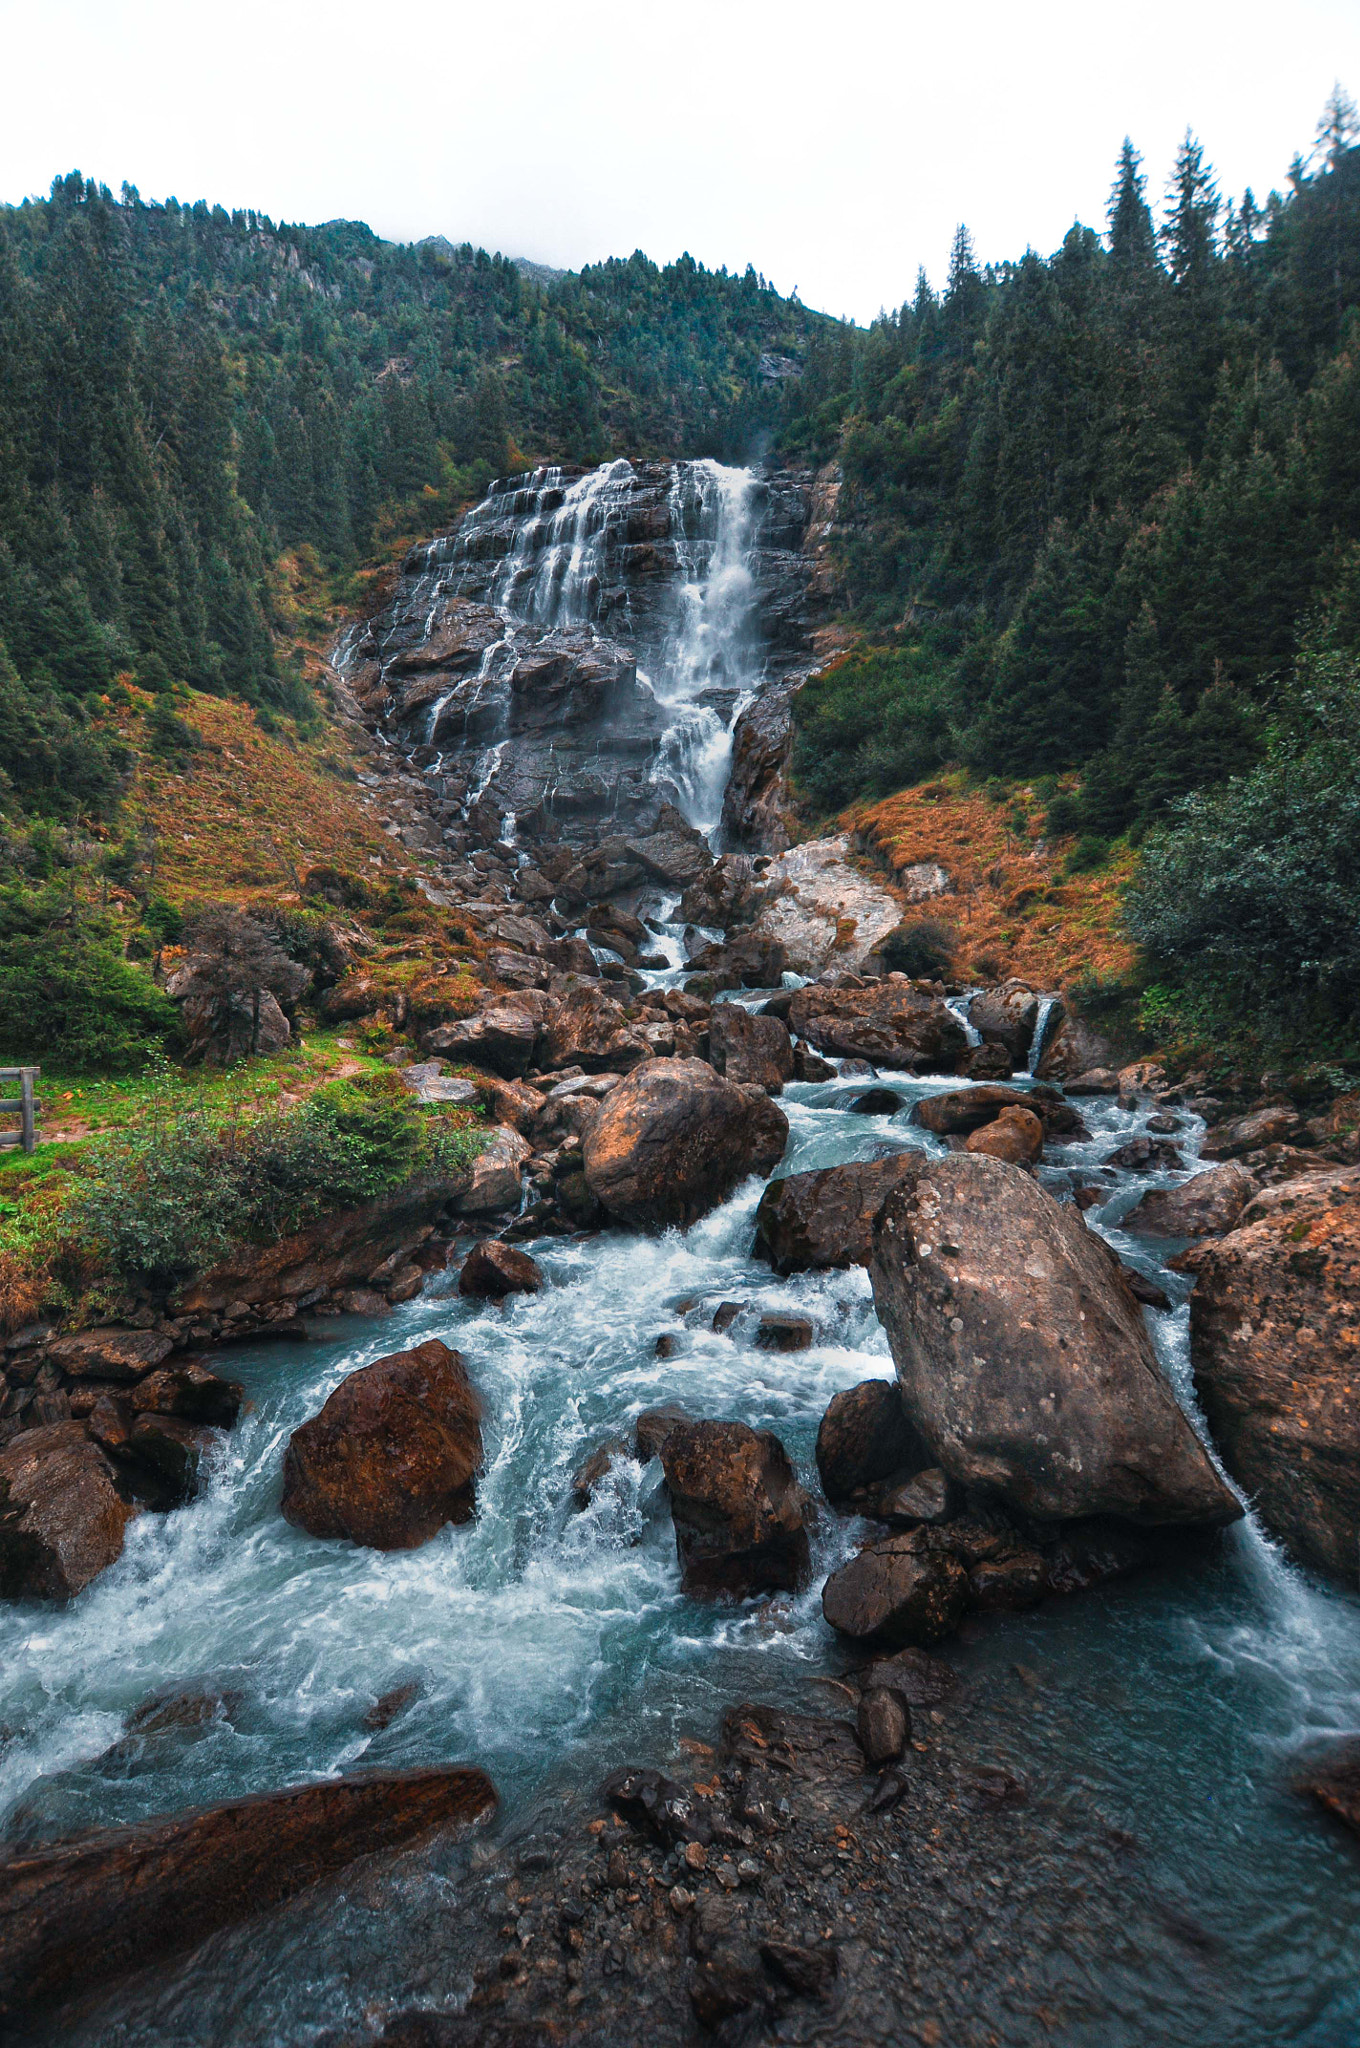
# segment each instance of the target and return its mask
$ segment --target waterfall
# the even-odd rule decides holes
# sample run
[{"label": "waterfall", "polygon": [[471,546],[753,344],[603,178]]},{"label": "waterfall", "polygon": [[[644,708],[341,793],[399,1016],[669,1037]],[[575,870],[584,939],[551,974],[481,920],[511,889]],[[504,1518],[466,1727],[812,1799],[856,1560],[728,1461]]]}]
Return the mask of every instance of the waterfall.
[{"label": "waterfall", "polygon": [[964,1030],[967,1044],[971,1049],[982,1044],[981,1034],[970,1021],[968,1012],[973,998],[979,992],[975,989],[970,989],[960,996],[946,998],[946,1006],[956,1018]]},{"label": "waterfall", "polygon": [[1041,997],[1027,1060],[1026,1072],[1031,1076],[1035,1074],[1043,1053],[1052,1017],[1061,1000],[1058,996]]}]

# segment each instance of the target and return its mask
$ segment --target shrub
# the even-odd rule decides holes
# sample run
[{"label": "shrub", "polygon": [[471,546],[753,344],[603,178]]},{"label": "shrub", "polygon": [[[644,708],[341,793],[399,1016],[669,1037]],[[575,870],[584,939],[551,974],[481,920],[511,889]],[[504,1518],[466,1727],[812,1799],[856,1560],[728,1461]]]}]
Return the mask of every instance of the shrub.
[{"label": "shrub", "polygon": [[857,797],[889,794],[924,777],[948,756],[949,734],[941,673],[923,648],[873,650],[852,655],[821,676],[814,676],[793,699],[794,742],[793,767],[798,787],[821,809],[836,812]]},{"label": "shrub", "polygon": [[957,937],[949,927],[935,920],[923,919],[915,922],[902,924],[889,934],[880,951],[886,969],[906,974],[915,979],[938,979],[949,973]]},{"label": "shrub", "polygon": [[69,896],[57,889],[0,891],[0,1051],[7,1060],[56,1063],[79,1070],[122,1071],[140,1064],[150,1051],[178,1039],[178,1014],[144,969],[124,958],[107,921],[78,913]]}]

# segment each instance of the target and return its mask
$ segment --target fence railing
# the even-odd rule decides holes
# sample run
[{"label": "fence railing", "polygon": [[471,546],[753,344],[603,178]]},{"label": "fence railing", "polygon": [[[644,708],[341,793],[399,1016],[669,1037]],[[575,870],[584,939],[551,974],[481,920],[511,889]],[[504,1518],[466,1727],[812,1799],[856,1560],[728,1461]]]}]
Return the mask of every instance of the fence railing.
[{"label": "fence railing", "polygon": [[0,1099],[0,1114],[20,1115],[20,1130],[0,1131],[0,1149],[22,1148],[25,1153],[33,1153],[37,1140],[37,1124],[41,1106],[35,1094],[35,1084],[41,1073],[41,1067],[0,1067],[0,1088],[18,1081],[19,1093],[16,1098]]}]

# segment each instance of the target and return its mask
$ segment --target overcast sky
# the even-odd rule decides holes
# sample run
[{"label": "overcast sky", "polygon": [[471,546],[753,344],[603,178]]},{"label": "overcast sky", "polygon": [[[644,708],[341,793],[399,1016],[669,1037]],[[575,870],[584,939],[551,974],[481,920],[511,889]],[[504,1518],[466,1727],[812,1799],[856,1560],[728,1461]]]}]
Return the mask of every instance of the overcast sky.
[{"label": "overcast sky", "polygon": [[1293,152],[1309,150],[1320,109],[1336,78],[1360,99],[1360,1],[1083,0],[871,2],[867,0],[695,0],[659,7],[646,0],[410,0],[400,6],[295,0],[0,0],[0,51],[6,90],[0,133],[0,197],[18,200],[72,167],[151,197],[205,198],[299,222],[360,217],[389,239],[438,233],[567,268],[639,247],[662,262],[686,249],[707,265],[754,266],[810,305],[863,320],[910,295],[919,263],[940,283],[956,222],[966,220],[983,261],[1054,248],[1075,216],[1101,226],[1115,154],[1126,131],[1144,153],[1152,194],[1161,195],[1179,137],[1193,124],[1227,193],[1282,185]]}]

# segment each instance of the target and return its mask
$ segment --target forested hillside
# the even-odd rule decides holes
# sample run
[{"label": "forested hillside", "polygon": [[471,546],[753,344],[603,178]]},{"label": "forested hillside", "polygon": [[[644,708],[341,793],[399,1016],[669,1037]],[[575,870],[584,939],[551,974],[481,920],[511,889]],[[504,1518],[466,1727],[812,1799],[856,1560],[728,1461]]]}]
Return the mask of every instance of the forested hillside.
[{"label": "forested hillside", "polygon": [[[900,787],[952,759],[985,776],[1043,778],[1055,827],[1103,839],[1143,825],[1180,794],[1248,767],[1261,751],[1281,683],[1301,652],[1354,647],[1360,630],[1360,139],[1354,109],[1339,89],[1326,111],[1312,160],[1295,162],[1285,194],[1224,204],[1199,143],[1187,136],[1156,221],[1138,156],[1127,142],[1118,163],[1105,235],[1075,224],[1058,251],[981,270],[960,227],[942,295],[921,277],[914,300],[863,333],[843,328],[816,339],[782,439],[790,454],[840,457],[845,472],[839,557],[848,603],[864,629],[862,651],[799,698],[801,784],[822,810]],[[1081,769],[1079,793],[1055,794],[1057,776]]]},{"label": "forested hillside", "polygon": [[73,172],[46,199],[0,210],[0,761],[23,806],[63,814],[106,812],[118,793],[118,750],[99,733],[100,697],[121,671],[156,691],[178,682],[267,704],[299,704],[296,679],[280,660],[272,567],[282,551],[309,545],[325,569],[343,571],[401,530],[430,530],[505,467],[540,458],[589,463],[611,454],[732,453],[777,417],[782,356],[800,357],[819,318],[780,298],[754,274],[710,273],[687,258],[663,270],[638,255],[539,286],[480,249],[385,244],[358,222],[299,228],[214,205],[146,204],[126,185],[120,200]]}]

